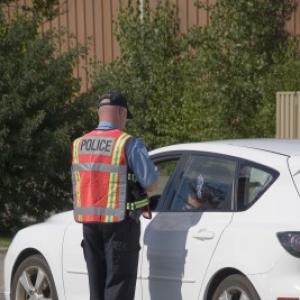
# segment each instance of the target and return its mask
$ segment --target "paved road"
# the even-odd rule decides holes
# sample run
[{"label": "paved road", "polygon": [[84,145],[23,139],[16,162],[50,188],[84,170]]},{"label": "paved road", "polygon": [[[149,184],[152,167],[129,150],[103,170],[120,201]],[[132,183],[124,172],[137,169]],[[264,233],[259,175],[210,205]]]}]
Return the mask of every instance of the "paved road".
[{"label": "paved road", "polygon": [[3,263],[5,255],[5,252],[0,251],[0,300],[4,300],[4,296],[3,294],[4,290],[3,273]]}]

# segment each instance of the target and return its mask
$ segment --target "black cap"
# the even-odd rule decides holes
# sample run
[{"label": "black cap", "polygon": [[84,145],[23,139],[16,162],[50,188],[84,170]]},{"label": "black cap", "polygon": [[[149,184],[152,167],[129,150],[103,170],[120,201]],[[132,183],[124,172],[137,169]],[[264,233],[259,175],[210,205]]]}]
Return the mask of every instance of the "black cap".
[{"label": "black cap", "polygon": [[[122,94],[115,91],[110,91],[110,92],[104,95],[99,97],[98,102],[98,108],[108,105],[114,106],[118,106],[123,107],[127,109],[127,119],[133,119],[133,117],[130,111],[129,111],[126,97]],[[103,101],[104,100],[111,100],[109,101]],[[104,102],[103,104],[102,101]]]}]

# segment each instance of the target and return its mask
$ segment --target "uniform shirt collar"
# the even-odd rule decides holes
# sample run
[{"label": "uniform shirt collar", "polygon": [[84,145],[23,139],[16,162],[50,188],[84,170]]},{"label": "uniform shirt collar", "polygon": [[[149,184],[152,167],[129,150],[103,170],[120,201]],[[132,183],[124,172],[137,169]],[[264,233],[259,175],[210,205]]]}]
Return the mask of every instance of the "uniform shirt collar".
[{"label": "uniform shirt collar", "polygon": [[111,129],[116,129],[117,127],[116,125],[111,122],[107,121],[102,121],[97,125],[99,126],[95,129],[102,129],[106,130]]}]

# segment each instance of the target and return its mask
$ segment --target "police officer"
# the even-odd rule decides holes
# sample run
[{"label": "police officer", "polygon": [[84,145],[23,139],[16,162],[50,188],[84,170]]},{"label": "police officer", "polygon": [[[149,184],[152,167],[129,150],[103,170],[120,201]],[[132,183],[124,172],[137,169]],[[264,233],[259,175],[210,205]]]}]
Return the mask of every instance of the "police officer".
[{"label": "police officer", "polygon": [[74,217],[77,222],[83,223],[83,239],[82,246],[87,266],[90,291],[90,300],[134,300],[140,242],[140,228],[139,215],[140,209],[147,205],[147,199],[135,199],[128,189],[130,180],[134,177],[138,184],[146,191],[154,191],[157,186],[157,176],[154,165],[150,159],[144,144],[140,139],[131,136],[123,131],[126,124],[126,119],[132,119],[125,96],[115,91],[110,92],[99,98],[98,108],[99,118],[99,124],[96,129],[77,139],[73,142],[72,161],[72,174],[74,202]]}]

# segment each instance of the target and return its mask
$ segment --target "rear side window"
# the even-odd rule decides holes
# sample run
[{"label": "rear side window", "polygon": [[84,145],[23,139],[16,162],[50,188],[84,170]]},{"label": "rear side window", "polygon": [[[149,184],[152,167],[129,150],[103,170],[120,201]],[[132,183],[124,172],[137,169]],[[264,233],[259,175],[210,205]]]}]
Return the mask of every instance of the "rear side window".
[{"label": "rear side window", "polygon": [[257,201],[262,194],[267,190],[279,175],[277,171],[258,165],[247,162],[242,165],[239,172],[237,188],[237,210],[241,211],[245,210],[250,207],[253,203]]}]

